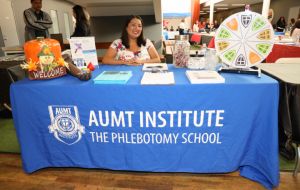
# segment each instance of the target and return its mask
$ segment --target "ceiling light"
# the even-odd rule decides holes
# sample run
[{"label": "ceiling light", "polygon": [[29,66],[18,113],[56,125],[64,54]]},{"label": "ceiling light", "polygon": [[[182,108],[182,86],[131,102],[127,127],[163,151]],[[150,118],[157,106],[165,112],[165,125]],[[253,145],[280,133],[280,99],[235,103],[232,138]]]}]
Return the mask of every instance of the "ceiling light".
[{"label": "ceiling light", "polygon": [[201,0],[200,3],[201,4],[205,3],[211,0]]},{"label": "ceiling light", "polygon": [[230,5],[228,4],[216,4],[213,6],[218,7],[226,7]]},{"label": "ceiling light", "polygon": [[245,6],[245,4],[230,4],[233,6]]},{"label": "ceiling light", "polygon": [[212,3],[216,4],[225,0],[209,0],[211,1],[207,1],[204,5],[206,8],[206,6],[210,6],[211,2]]}]

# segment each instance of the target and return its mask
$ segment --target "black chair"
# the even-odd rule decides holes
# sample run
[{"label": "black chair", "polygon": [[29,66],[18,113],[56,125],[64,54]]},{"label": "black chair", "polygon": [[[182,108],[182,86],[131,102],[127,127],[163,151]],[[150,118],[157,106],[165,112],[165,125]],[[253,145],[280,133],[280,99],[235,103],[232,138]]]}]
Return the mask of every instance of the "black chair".
[{"label": "black chair", "polygon": [[[8,89],[10,85],[11,84],[19,80],[21,80],[25,78],[26,76],[25,71],[19,66],[21,65],[13,65],[15,66],[8,67],[7,70],[7,76],[8,80],[7,82],[9,83]],[[12,111],[11,108],[9,101],[10,101],[9,96],[10,95],[6,95],[8,96],[8,101],[4,101],[3,104],[4,107],[9,110]],[[9,93],[9,88],[8,91]]]},{"label": "black chair", "polygon": [[66,49],[65,48],[63,41],[63,35],[60,33],[56,34],[50,34],[50,38],[53,39],[57,40],[60,44],[62,51]]}]

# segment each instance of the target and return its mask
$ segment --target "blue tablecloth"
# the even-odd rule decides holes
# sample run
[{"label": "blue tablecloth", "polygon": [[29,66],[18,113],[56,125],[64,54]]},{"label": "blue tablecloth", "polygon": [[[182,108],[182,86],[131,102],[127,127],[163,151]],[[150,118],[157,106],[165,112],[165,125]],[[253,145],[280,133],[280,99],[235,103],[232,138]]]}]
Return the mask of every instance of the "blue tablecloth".
[{"label": "blue tablecloth", "polygon": [[71,76],[45,81],[30,81],[26,79],[13,84],[11,88],[11,96],[14,122],[22,153],[23,167],[26,172],[30,173],[45,167],[76,167],[142,171],[165,172],[223,173],[239,170],[242,176],[258,182],[268,188],[276,187],[279,182],[278,137],[277,117],[278,109],[278,83],[273,79],[265,75],[260,78],[251,75],[221,74],[226,80],[225,84],[209,84],[191,85],[185,75],[185,69],[177,69],[170,66],[169,70],[174,72],[176,84],[163,86],[141,86],[140,81],[143,74],[140,67],[116,66],[102,66],[93,73],[93,78],[105,70],[117,70],[121,71],[132,70],[133,76],[126,85],[94,85],[92,80],[83,82]]}]

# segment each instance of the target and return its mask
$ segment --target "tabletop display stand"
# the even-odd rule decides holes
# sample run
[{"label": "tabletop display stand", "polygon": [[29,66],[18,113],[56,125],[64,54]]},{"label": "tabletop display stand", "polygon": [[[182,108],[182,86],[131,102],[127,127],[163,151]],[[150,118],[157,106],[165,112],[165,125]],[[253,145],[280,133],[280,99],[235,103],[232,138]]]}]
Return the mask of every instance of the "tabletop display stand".
[{"label": "tabletop display stand", "polygon": [[229,67],[225,65],[221,65],[223,66],[218,69],[219,74],[220,73],[222,72],[225,73],[232,73],[245,74],[258,75],[256,76],[261,77],[261,69],[257,68],[258,69],[252,68],[243,68],[245,69],[239,68],[235,68]]}]

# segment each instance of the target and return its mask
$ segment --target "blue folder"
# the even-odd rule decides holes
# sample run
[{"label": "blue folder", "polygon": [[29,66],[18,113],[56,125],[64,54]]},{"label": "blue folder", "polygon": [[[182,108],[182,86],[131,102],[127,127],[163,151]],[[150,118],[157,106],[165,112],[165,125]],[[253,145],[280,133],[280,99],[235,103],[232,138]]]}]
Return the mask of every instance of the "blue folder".
[{"label": "blue folder", "polygon": [[93,78],[94,84],[126,84],[128,80],[132,77],[132,71],[103,71],[102,73],[98,75],[94,80]]}]

